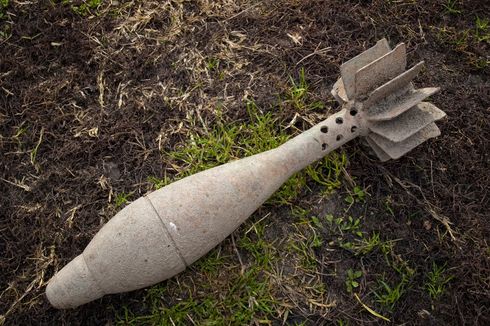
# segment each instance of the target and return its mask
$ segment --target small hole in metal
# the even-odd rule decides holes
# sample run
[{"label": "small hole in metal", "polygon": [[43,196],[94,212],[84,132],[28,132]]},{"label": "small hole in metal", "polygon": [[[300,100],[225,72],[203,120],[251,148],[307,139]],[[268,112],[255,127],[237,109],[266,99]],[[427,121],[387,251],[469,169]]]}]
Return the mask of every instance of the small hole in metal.
[{"label": "small hole in metal", "polygon": [[352,133],[356,132],[357,128],[357,126],[353,126],[352,125],[351,130]]},{"label": "small hole in metal", "polygon": [[354,116],[359,112],[355,109],[351,109],[350,111],[350,115],[353,116]]},{"label": "small hole in metal", "polygon": [[327,133],[328,131],[328,127],[326,126],[322,126],[320,130],[321,130],[322,133]]},{"label": "small hole in metal", "polygon": [[327,146],[326,142],[325,144],[324,142],[322,145],[322,150],[326,150]]},{"label": "small hole in metal", "polygon": [[336,121],[337,124],[342,124],[343,122],[343,118],[339,117],[337,117],[335,121]]},{"label": "small hole in metal", "polygon": [[341,135],[337,135],[336,140],[339,141],[344,137]]}]

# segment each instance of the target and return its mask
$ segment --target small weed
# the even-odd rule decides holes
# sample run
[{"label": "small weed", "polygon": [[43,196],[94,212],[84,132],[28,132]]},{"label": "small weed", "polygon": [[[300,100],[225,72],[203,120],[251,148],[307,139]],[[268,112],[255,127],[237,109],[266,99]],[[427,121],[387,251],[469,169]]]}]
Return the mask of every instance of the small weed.
[{"label": "small weed", "polygon": [[447,275],[446,264],[439,266],[433,262],[431,271],[427,275],[426,284],[425,282],[425,287],[428,292],[429,296],[434,300],[438,299],[445,291],[446,285],[453,279],[453,275]]},{"label": "small weed", "polygon": [[345,232],[353,234],[353,235],[362,236],[362,232],[359,230],[361,226],[360,224],[361,220],[360,218],[353,218],[352,216],[348,216],[347,218],[338,217],[340,218],[333,218],[333,216],[329,214],[326,217],[327,221],[331,223],[334,223],[340,232],[341,233],[345,233]]},{"label": "small weed", "polygon": [[312,216],[311,219],[311,221],[314,227],[319,228],[321,228],[323,226],[321,222],[318,217],[314,216]]},{"label": "small weed", "polygon": [[445,13],[450,14],[456,15],[461,13],[462,11],[458,9],[457,8],[457,4],[458,0],[447,0],[445,4],[443,4],[443,6],[445,9]]},{"label": "small weed", "polygon": [[393,242],[389,241],[381,241],[380,238],[379,232],[374,232],[370,237],[361,239],[356,241],[356,243],[351,243],[350,247],[344,249],[349,249],[353,251],[357,255],[366,255],[372,252],[378,248],[385,255],[391,252],[393,248]]},{"label": "small weed", "polygon": [[470,36],[470,30],[465,30],[463,31],[457,35],[451,43],[455,46],[456,50],[460,51],[464,51],[468,46],[468,44]]},{"label": "small weed", "polygon": [[361,276],[362,278],[362,272],[360,271],[353,271],[352,269],[348,269],[347,272],[345,283],[347,292],[352,293],[355,288],[359,287],[359,282],[357,281]]},{"label": "small weed", "polygon": [[254,223],[250,229],[241,237],[237,243],[237,246],[251,254],[255,261],[255,263],[259,265],[265,270],[269,269],[269,268],[274,260],[274,249],[273,244],[269,241],[265,240],[264,236],[265,232],[265,222],[260,222],[258,223]]},{"label": "small weed", "polygon": [[211,58],[207,60],[206,64],[206,68],[210,71],[217,71],[219,70],[220,60],[216,58]]},{"label": "small weed", "polygon": [[308,92],[308,85],[305,79],[305,73],[304,68],[301,68],[299,75],[299,80],[297,83],[292,77],[290,78],[291,86],[288,96],[288,100],[292,103],[293,107],[299,111],[302,111],[306,109],[305,99]]},{"label": "small weed", "polygon": [[374,292],[378,302],[392,310],[396,304],[406,291],[410,283],[414,276],[416,271],[410,267],[408,262],[402,259],[401,256],[397,255],[392,251],[390,251],[392,257],[391,262],[385,254],[389,266],[390,266],[399,274],[400,281],[395,284],[390,286],[386,280],[378,280],[379,286],[379,290]]},{"label": "small weed", "polygon": [[132,193],[126,193],[122,192],[122,193],[117,194],[114,201],[115,203],[115,208],[119,208],[128,203],[128,200]]},{"label": "small weed", "polygon": [[292,208],[291,206],[291,212],[293,216],[297,217],[302,220],[306,220],[309,214],[310,214],[310,210],[297,206],[293,206]]},{"label": "small weed", "polygon": [[394,213],[393,206],[392,208],[393,201],[391,197],[392,196],[386,196],[384,202],[383,202],[385,210],[391,215],[393,216],[395,215]]},{"label": "small weed", "polygon": [[315,216],[308,217],[309,211],[297,207],[293,209],[293,213],[300,218],[300,222],[293,224],[298,231],[299,232],[295,232],[288,242],[289,249],[296,254],[300,261],[300,265],[306,270],[312,271],[316,269],[318,264],[315,252],[315,249],[320,248],[323,244],[323,239],[318,230],[324,228],[319,218]]},{"label": "small weed", "polygon": [[490,22],[488,18],[481,19],[477,16],[475,24],[476,25],[475,36],[478,42],[489,42],[490,40]]},{"label": "small weed", "polygon": [[0,0],[0,19],[4,18],[6,15],[6,10],[9,5],[10,0]]},{"label": "small weed", "polygon": [[304,68],[301,68],[299,74],[299,80],[295,81],[291,76],[290,79],[291,86],[287,95],[287,101],[292,105],[294,109],[300,112],[311,110],[324,108],[324,104],[318,101],[316,102],[308,103],[307,99],[308,95],[308,84],[306,81]]},{"label": "small weed", "polygon": [[319,237],[314,233],[308,240],[304,235],[300,235],[300,238],[289,241],[288,245],[292,251],[297,253],[300,259],[300,264],[304,269],[309,271],[316,270],[317,266],[317,260],[313,248],[321,246],[322,242],[321,237]]},{"label": "small weed", "polygon": [[149,183],[150,182],[156,190],[161,188],[172,182],[171,181],[170,178],[167,177],[167,175],[164,175],[163,179],[162,177],[161,179],[153,176],[149,176],[147,179]]},{"label": "small weed", "polygon": [[71,8],[73,12],[81,16],[87,16],[94,13],[99,7],[102,4],[103,0],[83,0],[81,4],[79,5],[72,5],[73,1],[71,0],[63,0],[60,2],[64,5],[71,5]]},{"label": "small weed", "polygon": [[322,246],[323,242],[321,235],[320,235],[315,232],[313,232],[313,234],[310,238],[309,240],[309,244],[311,248],[319,248]]},{"label": "small weed", "polygon": [[193,267],[204,273],[208,273],[212,275],[216,274],[226,261],[226,257],[222,256],[220,250],[214,249],[204,257],[198,260],[193,266]]},{"label": "small weed", "polygon": [[347,196],[344,200],[349,204],[351,205],[355,202],[364,202],[366,194],[364,190],[362,190],[359,186],[355,186],[352,193]]},{"label": "small weed", "polygon": [[383,280],[379,280],[380,288],[377,292],[374,293],[377,299],[377,302],[391,309],[393,309],[395,305],[403,295],[405,291],[406,282],[404,278],[394,286],[390,286]]},{"label": "small weed", "polygon": [[44,127],[42,127],[40,133],[39,138],[35,146],[31,152],[30,155],[31,164],[38,170],[38,165],[37,167],[36,160],[38,151],[43,139],[44,131]]},{"label": "small weed", "polygon": [[342,168],[347,164],[347,157],[345,153],[332,152],[322,160],[316,163],[309,166],[305,169],[305,173],[316,183],[325,187],[324,192],[327,194],[336,189],[340,187],[341,183]]},{"label": "small weed", "polygon": [[22,122],[19,126],[15,127],[17,129],[15,133],[11,138],[15,140],[17,143],[19,150],[23,150],[23,137],[27,135],[28,127],[26,126],[24,126],[24,122]]}]

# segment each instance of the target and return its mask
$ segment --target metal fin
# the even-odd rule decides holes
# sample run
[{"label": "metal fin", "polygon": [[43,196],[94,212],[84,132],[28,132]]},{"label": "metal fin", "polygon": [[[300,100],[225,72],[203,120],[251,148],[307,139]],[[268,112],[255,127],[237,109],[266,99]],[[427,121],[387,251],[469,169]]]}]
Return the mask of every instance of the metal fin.
[{"label": "metal fin", "polygon": [[400,115],[408,110],[428,97],[439,91],[439,88],[425,88],[407,92],[398,97],[392,98],[391,97],[386,100],[379,103],[373,107],[367,110],[367,119],[371,121],[377,121],[390,120]]},{"label": "metal fin", "polygon": [[373,143],[378,147],[392,159],[397,159],[404,155],[413,149],[427,140],[431,138],[439,136],[441,134],[439,129],[434,122],[429,124],[415,134],[400,142],[393,142],[383,137],[376,134],[370,134],[368,138]]},{"label": "metal fin", "polygon": [[341,72],[341,78],[343,82],[346,98],[351,99],[355,98],[355,76],[358,70],[386,54],[391,50],[388,43],[384,38],[376,43],[376,45],[363,52],[357,56],[342,64],[340,68]]},{"label": "metal fin", "polygon": [[370,107],[389,95],[394,93],[404,88],[408,85],[410,85],[412,80],[417,76],[424,66],[424,61],[422,61],[417,64],[408,70],[374,90],[369,96],[367,100],[363,103],[365,107]]},{"label": "metal fin", "polygon": [[369,130],[394,142],[400,142],[415,134],[429,124],[446,116],[446,114],[431,103],[425,102],[421,102],[406,112],[402,114],[395,119],[386,121],[376,122],[371,122],[369,126]]},{"label": "metal fin", "polygon": [[339,104],[343,105],[348,102],[348,100],[343,83],[343,82],[342,78],[339,78],[335,83],[332,88],[331,93]]},{"label": "metal fin", "polygon": [[349,98],[358,98],[365,95],[404,72],[406,68],[406,47],[404,43],[400,43],[395,49],[367,65],[363,67],[355,73],[355,89],[354,96],[352,97],[348,95]]},{"label": "metal fin", "polygon": [[390,160],[390,156],[381,149],[371,138],[367,137],[366,139],[369,145],[373,150],[378,157],[380,161],[384,162]]}]

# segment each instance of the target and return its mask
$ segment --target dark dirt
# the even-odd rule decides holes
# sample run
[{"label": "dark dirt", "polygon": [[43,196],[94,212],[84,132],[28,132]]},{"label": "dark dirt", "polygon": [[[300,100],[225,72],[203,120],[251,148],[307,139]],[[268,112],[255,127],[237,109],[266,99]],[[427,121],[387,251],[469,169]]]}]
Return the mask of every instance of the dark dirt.
[{"label": "dark dirt", "polygon": [[[8,8],[8,17],[0,21],[1,30],[11,30],[11,36],[0,41],[0,274],[0,310],[9,325],[52,324],[107,324],[114,320],[114,306],[143,299],[143,291],[107,297],[71,311],[59,311],[51,308],[43,296],[46,283],[55,271],[79,254],[97,231],[118,209],[111,200],[116,193],[131,193],[132,200],[151,190],[147,176],[162,176],[173,169],[166,163],[164,152],[186,137],[187,125],[183,130],[178,124],[201,104],[201,119],[211,123],[214,119],[213,106],[221,105],[229,121],[244,118],[246,113],[242,100],[246,91],[262,107],[271,107],[288,86],[288,78],[303,66],[314,97],[333,105],[329,89],[338,76],[340,62],[359,53],[382,37],[387,37],[392,45],[403,41],[408,45],[410,65],[424,59],[428,68],[416,81],[417,85],[440,86],[443,91],[432,97],[432,102],[445,111],[449,117],[440,123],[442,136],[425,144],[398,161],[380,164],[359,141],[345,147],[350,163],[346,172],[370,193],[362,209],[366,214],[366,231],[380,230],[393,239],[403,239],[396,245],[397,253],[416,266],[429,266],[432,261],[445,263],[454,277],[448,290],[439,301],[433,302],[417,288],[409,290],[392,316],[395,323],[439,325],[455,324],[490,325],[490,228],[488,224],[490,178],[488,153],[490,98],[489,66],[479,67],[478,62],[489,59],[489,44],[469,36],[463,44],[454,44],[461,30],[474,29],[474,17],[488,17],[490,3],[476,0],[458,3],[461,14],[446,14],[441,1],[274,1],[242,12],[251,5],[244,2],[217,14],[200,2],[183,4],[184,26],[175,37],[167,36],[176,31],[166,10],[157,11],[159,4],[146,4],[156,10],[150,19],[135,30],[146,36],[135,40],[135,34],[123,22],[143,5],[121,7],[119,14],[82,17],[66,6],[45,1],[28,4],[13,1]],[[212,82],[196,79],[196,72],[182,64],[181,58],[196,59],[188,54],[197,51],[206,57],[220,56],[225,39],[237,43],[239,58],[221,58],[228,74],[221,78],[211,77]],[[308,324],[328,323],[337,318],[360,324],[378,322],[372,315],[359,313],[359,304],[346,294],[328,317],[292,315],[291,320],[306,320]],[[341,260],[336,269],[346,269],[359,262],[343,251],[327,260]],[[375,259],[365,259],[363,268],[374,274],[383,274]],[[303,38],[297,45],[285,33],[299,33]],[[164,97],[180,96],[179,89],[190,93],[185,99],[169,100]],[[391,200],[396,217],[386,213],[385,201]],[[425,271],[420,270],[413,282],[422,284]],[[454,240],[441,221],[448,219]],[[199,91],[191,91],[197,81],[203,83]],[[314,51],[329,47],[324,51],[304,59]],[[320,257],[331,254],[321,250],[317,253]],[[291,117],[295,114],[286,108],[285,115]]]}]

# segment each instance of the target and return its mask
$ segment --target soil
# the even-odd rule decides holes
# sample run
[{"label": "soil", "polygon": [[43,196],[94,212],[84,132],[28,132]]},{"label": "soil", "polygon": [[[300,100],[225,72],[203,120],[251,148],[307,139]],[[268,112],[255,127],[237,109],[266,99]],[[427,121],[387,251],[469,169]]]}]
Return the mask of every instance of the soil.
[{"label": "soil", "polygon": [[[408,291],[392,315],[394,324],[417,324],[440,325],[455,324],[490,325],[489,169],[490,43],[475,39],[475,17],[488,18],[490,4],[485,1],[456,1],[460,13],[447,13],[442,1],[291,1],[248,1],[116,2],[99,7],[100,14],[79,15],[68,5],[50,1],[28,2],[11,1],[6,16],[0,20],[0,30],[11,35],[0,38],[0,310],[8,325],[53,324],[111,324],[115,318],[113,307],[129,301],[137,305],[144,298],[144,291],[110,296],[68,312],[52,309],[44,296],[45,284],[54,273],[80,253],[100,227],[120,209],[113,204],[115,193],[130,193],[133,200],[152,189],[147,176],[162,176],[173,171],[164,154],[185,139],[190,128],[189,115],[211,124],[216,118],[216,106],[229,121],[245,118],[244,98],[253,98],[259,107],[271,108],[288,87],[289,78],[303,68],[313,96],[333,107],[330,88],[338,77],[340,64],[386,36],[391,45],[406,42],[409,54],[409,66],[424,59],[427,67],[415,82],[419,87],[440,86],[442,91],[430,99],[449,116],[439,124],[443,135],[426,143],[399,160],[380,164],[361,142],[350,143],[343,150],[349,154],[347,174],[370,193],[361,209],[366,216],[366,231],[379,230],[398,240],[397,252],[419,269],[414,283],[423,283],[430,262],[445,263],[454,277],[442,299],[434,303],[418,289]],[[340,293],[340,283],[337,306],[326,316],[303,316],[300,310],[289,317],[291,322],[301,320],[317,325],[341,318],[352,324],[376,323],[380,320],[363,312],[355,298]],[[345,270],[360,263],[346,254],[319,250],[317,256],[341,261],[335,268]],[[206,58],[218,58],[221,72],[206,73]],[[362,267],[379,276],[378,261],[367,259]],[[295,112],[287,106],[283,114],[291,119]],[[396,216],[386,212],[386,201],[390,202]],[[346,181],[338,195],[346,194],[350,186]],[[324,204],[315,207],[316,212],[332,208]],[[325,276],[327,284],[338,282]]]}]

